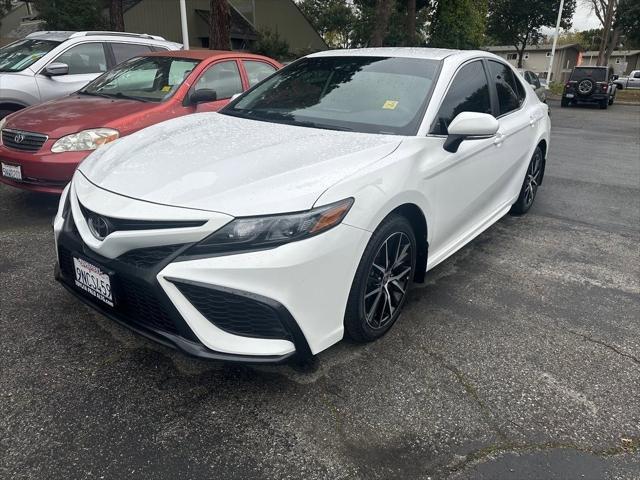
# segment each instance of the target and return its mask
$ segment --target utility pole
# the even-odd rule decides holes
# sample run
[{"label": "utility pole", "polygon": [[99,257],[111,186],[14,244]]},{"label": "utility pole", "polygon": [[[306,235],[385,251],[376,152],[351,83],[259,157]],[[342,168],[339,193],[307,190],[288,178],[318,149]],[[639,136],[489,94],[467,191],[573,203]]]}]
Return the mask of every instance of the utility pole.
[{"label": "utility pole", "polygon": [[553,66],[555,53],[557,42],[559,36],[559,32],[562,15],[563,8],[564,4],[564,0],[560,0],[560,3],[554,35],[552,47],[547,74],[547,83],[546,88],[548,89],[551,81],[551,77]]},{"label": "utility pole", "polygon": [[180,8],[181,24],[182,33],[183,49],[188,51],[189,47],[189,39],[187,18],[186,11],[186,0],[179,0],[180,4]]}]

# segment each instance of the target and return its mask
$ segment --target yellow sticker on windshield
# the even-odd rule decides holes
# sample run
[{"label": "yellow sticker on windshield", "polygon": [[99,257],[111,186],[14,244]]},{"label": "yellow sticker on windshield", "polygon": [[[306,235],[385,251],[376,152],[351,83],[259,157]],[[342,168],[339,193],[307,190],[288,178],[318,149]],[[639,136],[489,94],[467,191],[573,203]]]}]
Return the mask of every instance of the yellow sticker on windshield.
[{"label": "yellow sticker on windshield", "polygon": [[382,107],[383,109],[387,109],[394,110],[397,106],[399,102],[394,100],[386,100]]},{"label": "yellow sticker on windshield", "polygon": [[171,90],[171,86],[165,86],[160,90],[163,92],[169,92]]}]

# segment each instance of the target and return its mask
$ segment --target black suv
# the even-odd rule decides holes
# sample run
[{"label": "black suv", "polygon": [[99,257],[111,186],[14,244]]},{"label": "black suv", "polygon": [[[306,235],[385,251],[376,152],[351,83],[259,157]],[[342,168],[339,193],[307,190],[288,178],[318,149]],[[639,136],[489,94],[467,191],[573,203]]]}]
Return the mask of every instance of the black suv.
[{"label": "black suv", "polygon": [[605,109],[614,102],[616,91],[616,87],[613,81],[618,77],[612,73],[614,68],[603,66],[582,66],[574,68],[568,82],[565,84],[560,106],[565,107],[578,103],[596,103],[600,105],[600,108]]}]

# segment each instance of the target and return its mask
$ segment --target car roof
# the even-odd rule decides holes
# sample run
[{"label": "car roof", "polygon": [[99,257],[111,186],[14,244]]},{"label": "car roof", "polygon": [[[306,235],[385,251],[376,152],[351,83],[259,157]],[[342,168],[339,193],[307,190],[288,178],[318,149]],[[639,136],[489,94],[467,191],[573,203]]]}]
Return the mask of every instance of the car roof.
[{"label": "car roof", "polygon": [[263,56],[241,52],[222,50],[177,50],[175,51],[165,51],[146,54],[143,56],[156,56],[178,58],[182,58],[200,60],[204,60],[213,57],[232,57],[262,59],[273,61],[272,59]]},{"label": "car roof", "polygon": [[26,39],[37,39],[57,41],[61,42],[66,40],[70,38],[76,32],[72,31],[39,31],[27,35]]},{"label": "car roof", "polygon": [[[311,57],[324,57],[347,56],[369,56],[414,58],[440,60],[453,55],[470,53],[470,51],[434,48],[406,47],[380,47],[378,48],[369,48],[351,49],[331,50],[315,53],[308,56]],[[474,53],[481,53],[483,56],[487,56],[487,52],[479,51]]]}]

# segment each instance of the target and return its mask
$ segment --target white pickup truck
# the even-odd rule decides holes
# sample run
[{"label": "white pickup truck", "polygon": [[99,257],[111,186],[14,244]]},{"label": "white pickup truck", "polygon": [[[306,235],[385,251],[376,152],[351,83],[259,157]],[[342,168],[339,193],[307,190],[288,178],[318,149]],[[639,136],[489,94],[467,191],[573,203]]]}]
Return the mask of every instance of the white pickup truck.
[{"label": "white pickup truck", "polygon": [[614,81],[618,89],[627,89],[625,88],[634,89],[640,89],[640,70],[632,70],[628,77],[623,77],[619,78]]}]

